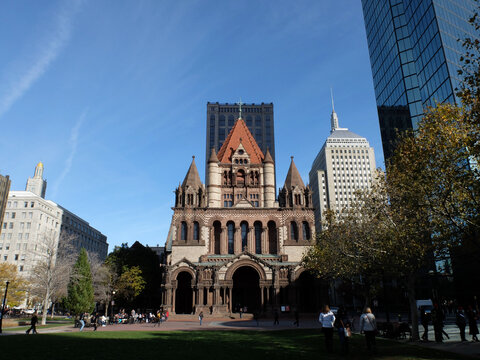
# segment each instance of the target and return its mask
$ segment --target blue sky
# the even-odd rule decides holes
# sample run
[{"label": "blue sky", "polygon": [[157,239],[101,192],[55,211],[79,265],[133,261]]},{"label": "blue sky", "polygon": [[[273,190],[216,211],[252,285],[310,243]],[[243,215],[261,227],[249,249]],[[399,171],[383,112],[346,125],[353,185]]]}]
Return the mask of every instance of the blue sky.
[{"label": "blue sky", "polygon": [[130,244],[137,240],[148,245],[164,244],[171,219],[175,188],[184,177],[194,154],[203,181],[207,101],[256,103],[274,102],[277,184],[283,184],[292,154],[306,183],[312,162],[330,132],[330,87],[334,90],[335,108],[339,116],[340,125],[366,137],[375,149],[377,166],[384,165],[367,44],[360,1],[307,0],[205,1],[138,1],[101,0],[37,1],[7,0],[0,2],[0,173],[11,175],[13,190],[23,190],[37,163],[43,160],[48,184],[46,197],[73,211],[107,236],[111,248],[126,241]]}]

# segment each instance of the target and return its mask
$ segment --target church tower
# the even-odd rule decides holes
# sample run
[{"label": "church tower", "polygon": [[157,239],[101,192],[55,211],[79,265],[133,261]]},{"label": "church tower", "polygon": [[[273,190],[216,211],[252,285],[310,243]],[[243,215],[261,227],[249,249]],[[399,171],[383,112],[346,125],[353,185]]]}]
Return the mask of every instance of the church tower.
[{"label": "church tower", "polygon": [[195,158],[193,155],[191,164],[188,170],[184,180],[182,184],[175,190],[176,198],[175,207],[181,208],[190,207],[205,207],[205,190],[204,186],[201,181],[199,175],[195,162]]},{"label": "church tower", "polygon": [[46,188],[47,184],[46,180],[43,179],[43,175],[44,167],[42,162],[39,162],[36,167],[35,170],[34,177],[29,177],[27,181],[26,187],[26,191],[29,191],[43,198],[45,198]]}]

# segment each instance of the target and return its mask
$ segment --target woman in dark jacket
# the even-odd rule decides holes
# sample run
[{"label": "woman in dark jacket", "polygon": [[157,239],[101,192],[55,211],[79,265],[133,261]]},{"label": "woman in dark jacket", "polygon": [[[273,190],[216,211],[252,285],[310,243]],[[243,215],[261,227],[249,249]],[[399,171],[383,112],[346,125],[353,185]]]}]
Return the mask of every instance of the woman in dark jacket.
[{"label": "woman in dark jacket", "polygon": [[477,324],[477,315],[470,305],[467,311],[467,316],[469,328],[469,334],[472,335],[472,341],[476,341],[477,342],[479,341],[477,337],[478,333],[479,335],[479,330]]}]

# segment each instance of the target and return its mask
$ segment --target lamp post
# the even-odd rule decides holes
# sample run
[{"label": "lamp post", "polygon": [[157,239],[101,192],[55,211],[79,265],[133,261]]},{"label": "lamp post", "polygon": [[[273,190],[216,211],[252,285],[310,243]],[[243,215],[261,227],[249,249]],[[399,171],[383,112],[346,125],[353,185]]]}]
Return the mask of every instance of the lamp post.
[{"label": "lamp post", "polygon": [[6,281],[6,286],[3,300],[2,305],[0,320],[0,335],[2,332],[2,326],[3,318],[5,311],[5,305],[7,296],[9,281]]}]

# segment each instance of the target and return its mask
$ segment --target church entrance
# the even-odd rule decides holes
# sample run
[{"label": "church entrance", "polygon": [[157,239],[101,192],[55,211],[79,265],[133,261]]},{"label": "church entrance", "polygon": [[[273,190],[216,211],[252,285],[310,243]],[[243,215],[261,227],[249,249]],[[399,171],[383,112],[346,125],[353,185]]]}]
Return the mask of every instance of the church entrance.
[{"label": "church entrance", "polygon": [[233,282],[232,303],[234,312],[238,312],[240,308],[247,308],[247,312],[251,313],[261,309],[261,296],[259,284],[260,277],[258,273],[254,268],[247,266],[243,266],[236,270],[233,276]]},{"label": "church entrance", "polygon": [[178,274],[177,279],[177,287],[175,295],[175,314],[191,314],[193,310],[193,297],[192,299],[193,293],[191,285],[192,281],[192,276],[190,273],[183,271]]},{"label": "church entrance", "polygon": [[300,312],[317,313],[320,309],[320,304],[318,284],[316,284],[315,278],[312,274],[305,270],[299,277],[296,281],[298,307]]}]

